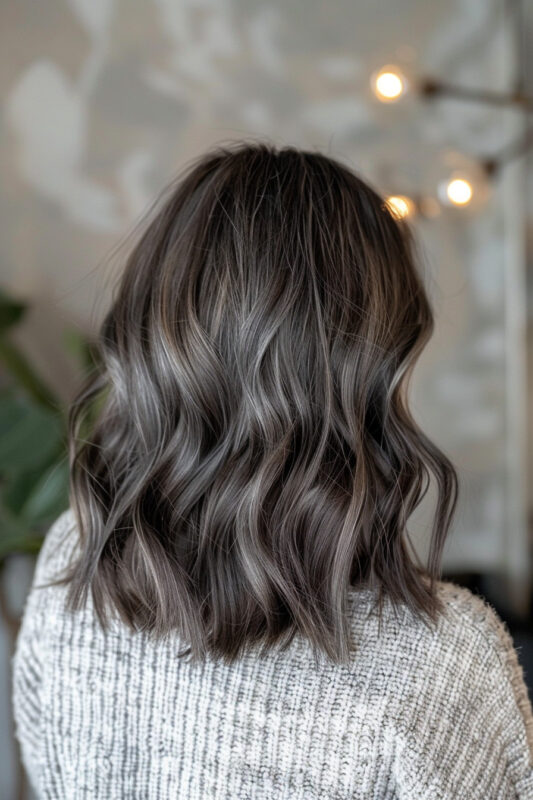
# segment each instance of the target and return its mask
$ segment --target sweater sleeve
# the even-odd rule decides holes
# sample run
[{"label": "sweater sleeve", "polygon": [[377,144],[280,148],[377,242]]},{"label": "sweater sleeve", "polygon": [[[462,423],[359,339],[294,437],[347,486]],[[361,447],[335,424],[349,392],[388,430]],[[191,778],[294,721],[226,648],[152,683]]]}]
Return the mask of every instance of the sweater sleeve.
[{"label": "sweater sleeve", "polygon": [[48,609],[45,602],[46,590],[39,585],[56,576],[56,567],[64,561],[65,548],[63,548],[64,536],[72,527],[73,517],[70,509],[62,513],[47,532],[37,558],[31,585],[25,604],[15,646],[15,650],[11,661],[12,683],[12,699],[15,728],[15,735],[20,745],[22,761],[33,788],[38,792],[41,765],[42,735],[41,721],[42,717],[42,682],[46,661],[47,638],[45,633]]},{"label": "sweater sleeve", "polygon": [[459,731],[455,731],[451,737],[462,743],[464,752],[456,751],[456,764],[461,760],[469,777],[456,797],[480,797],[497,800],[533,800],[533,713],[523,672],[509,629],[494,609],[484,598],[473,595],[466,590],[457,588],[453,604],[458,613],[456,623],[462,620],[463,640],[470,639],[471,647],[476,653],[476,670],[469,676],[465,676],[469,689],[462,695],[464,702],[457,718],[462,720]]}]

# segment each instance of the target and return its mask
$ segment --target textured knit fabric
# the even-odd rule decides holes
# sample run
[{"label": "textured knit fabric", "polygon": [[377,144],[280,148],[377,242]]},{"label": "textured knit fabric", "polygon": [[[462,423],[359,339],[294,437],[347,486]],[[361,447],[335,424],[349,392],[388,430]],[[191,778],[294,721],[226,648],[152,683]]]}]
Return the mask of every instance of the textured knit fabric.
[{"label": "textured knit fabric", "polygon": [[138,800],[253,800],[407,800],[524,800],[533,798],[533,715],[522,673],[509,632],[489,603],[452,583],[441,581],[438,588],[446,609],[435,628],[423,624],[404,607],[397,613],[387,601],[380,630],[370,589],[350,591],[349,614],[356,648],[349,665],[340,667],[323,658],[315,662],[309,644],[299,636],[286,651],[276,650],[263,657],[249,654],[230,667],[210,658],[197,666],[175,655],[183,644],[171,637],[157,644],[115,620],[107,635],[99,627],[90,601],[82,612],[66,613],[63,607],[65,587],[36,588],[66,563],[77,540],[73,513],[67,510],[50,529],[40,553],[13,660],[13,694],[17,736],[21,745],[24,764],[39,798]]}]

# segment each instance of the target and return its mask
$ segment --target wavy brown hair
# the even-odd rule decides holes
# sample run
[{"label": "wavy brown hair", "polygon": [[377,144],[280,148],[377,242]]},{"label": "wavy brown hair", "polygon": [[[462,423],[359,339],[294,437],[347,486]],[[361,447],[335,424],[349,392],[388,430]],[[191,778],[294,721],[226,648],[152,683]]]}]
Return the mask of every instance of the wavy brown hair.
[{"label": "wavy brown hair", "polygon": [[[436,591],[442,549],[457,500],[457,474],[448,459],[415,423],[407,406],[406,386],[415,361],[433,331],[433,314],[416,264],[414,238],[406,222],[396,219],[378,192],[342,163],[320,153],[260,143],[238,143],[217,147],[201,157],[160,196],[130,254],[98,339],[101,367],[91,375],[70,407],[71,502],[80,532],[80,553],[61,582],[69,583],[67,601],[71,611],[83,606],[90,588],[97,615],[105,629],[111,608],[130,626],[160,637],[177,631],[194,659],[210,653],[230,661],[250,645],[287,645],[298,632],[336,661],[345,661],[351,649],[347,591],[352,587],[376,587],[381,609],[384,596],[409,607],[426,620],[435,620],[442,608]],[[437,492],[428,564],[421,566],[410,545],[407,521],[433,481]]]}]

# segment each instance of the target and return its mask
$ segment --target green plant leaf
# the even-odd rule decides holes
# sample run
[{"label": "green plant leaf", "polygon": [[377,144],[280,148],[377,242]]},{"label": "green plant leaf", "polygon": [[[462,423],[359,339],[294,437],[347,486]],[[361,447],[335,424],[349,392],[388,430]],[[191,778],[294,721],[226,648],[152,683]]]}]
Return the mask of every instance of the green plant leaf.
[{"label": "green plant leaf", "polygon": [[[26,310],[26,304],[12,299],[0,289],[0,360],[10,385],[0,390],[0,562],[13,552],[36,554],[39,550],[46,530],[58,515],[69,506],[69,473],[67,453],[67,413],[57,396],[42,379],[22,350],[5,334],[21,320]],[[75,329],[65,334],[65,343],[84,371],[97,366],[97,348]]]},{"label": "green plant leaf", "polygon": [[18,323],[24,315],[27,308],[26,304],[20,301],[10,298],[4,291],[0,290],[0,333],[3,333],[7,329]]},{"label": "green plant leaf", "polygon": [[57,459],[52,459],[48,465],[42,464],[37,465],[34,469],[22,471],[8,471],[2,477],[2,481],[0,501],[14,514],[20,514],[29,497],[36,487],[39,482],[42,478],[44,472],[51,466],[57,462]]},{"label": "green plant leaf", "polygon": [[75,329],[68,329],[63,335],[64,341],[68,350],[76,359],[86,372],[93,368],[97,362],[97,355],[95,346],[86,336]]},{"label": "green plant leaf", "polygon": [[28,526],[45,526],[56,518],[68,507],[69,499],[69,469],[66,457],[52,465],[42,474],[39,480],[35,485],[21,511],[21,515]]},{"label": "green plant leaf", "polygon": [[22,388],[31,399],[40,405],[53,411],[57,412],[60,405],[57,398],[38,374],[19,348],[4,335],[0,335],[0,361],[17,385]]},{"label": "green plant leaf", "polygon": [[40,465],[47,463],[63,445],[64,437],[64,423],[59,415],[9,394],[8,396],[0,395],[0,473],[30,471]]},{"label": "green plant leaf", "polygon": [[45,531],[38,531],[33,527],[28,525],[20,518],[12,514],[4,507],[0,505],[0,562],[13,553],[37,553],[42,543]]}]

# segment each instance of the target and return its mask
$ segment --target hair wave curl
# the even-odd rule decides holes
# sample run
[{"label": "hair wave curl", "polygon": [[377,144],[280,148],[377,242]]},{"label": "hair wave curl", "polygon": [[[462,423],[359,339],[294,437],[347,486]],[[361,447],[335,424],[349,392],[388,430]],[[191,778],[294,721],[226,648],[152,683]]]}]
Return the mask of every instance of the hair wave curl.
[{"label": "hair wave curl", "polygon": [[[432,620],[441,609],[435,586],[443,547],[457,501],[457,475],[450,461],[413,421],[406,399],[407,378],[433,330],[432,310],[416,267],[414,239],[407,223],[395,218],[380,195],[349,168],[321,153],[259,143],[240,143],[212,149],[167,187],[132,250],[99,336],[100,369],[91,374],[72,404],[70,414],[71,502],[80,531],[81,553],[60,582],[69,583],[67,601],[72,611],[83,606],[90,588],[98,617],[105,628],[112,607],[128,625],[160,637],[177,630],[195,659],[210,653],[231,661],[248,645],[288,644],[298,632],[333,659],[344,661],[351,651],[347,600],[349,587],[376,586],[381,607],[385,595]],[[407,520],[435,479],[436,499],[428,564],[422,567],[408,550]],[[88,425],[95,402],[100,404],[95,421]]]}]

